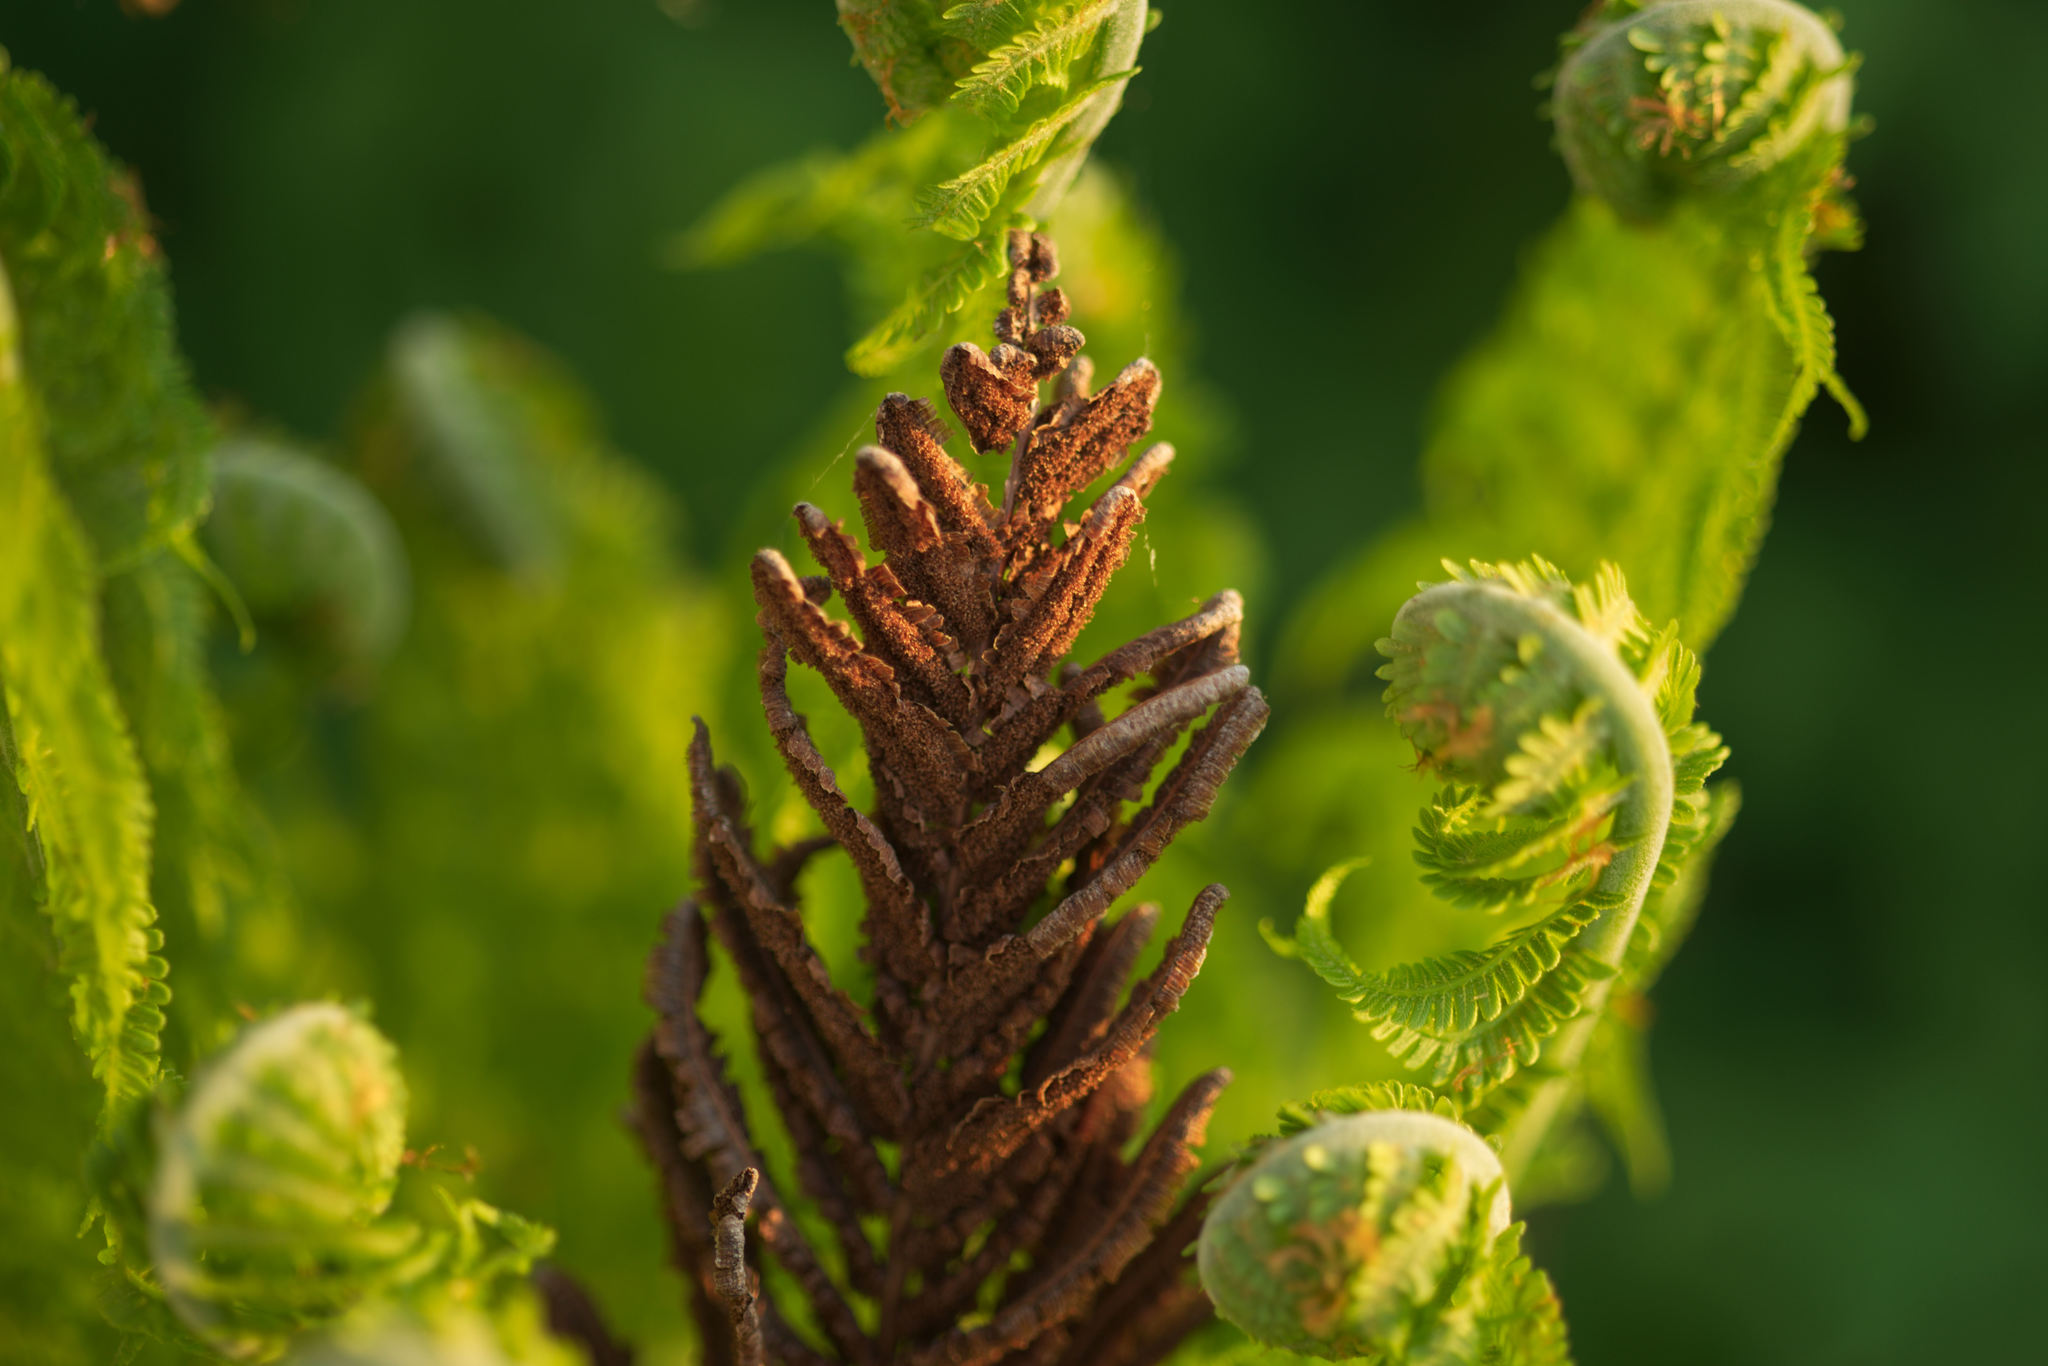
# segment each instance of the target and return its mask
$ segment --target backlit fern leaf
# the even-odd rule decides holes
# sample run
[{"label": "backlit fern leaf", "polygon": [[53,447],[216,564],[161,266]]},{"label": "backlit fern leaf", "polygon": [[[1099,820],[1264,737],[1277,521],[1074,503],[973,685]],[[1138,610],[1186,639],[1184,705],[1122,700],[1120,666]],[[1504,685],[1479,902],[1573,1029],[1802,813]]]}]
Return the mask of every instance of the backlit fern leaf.
[{"label": "backlit fern leaf", "polygon": [[932,330],[1005,272],[1005,255],[1000,235],[970,244],[932,274],[908,298],[846,352],[846,363],[856,374],[881,375],[902,361]]},{"label": "backlit fern leaf", "polygon": [[107,1112],[154,1089],[160,1069],[160,1035],[169,994],[149,890],[152,807],[138,758],[100,658],[93,555],[51,478],[39,440],[39,416],[17,368],[4,275],[0,275],[0,506],[8,509],[8,533],[0,538],[0,684],[4,684],[11,771],[5,778],[19,784],[43,867],[42,901],[58,939],[61,970],[71,979],[72,1027],[106,1093]]},{"label": "backlit fern leaf", "polygon": [[1356,864],[1331,869],[1313,888],[1291,940],[1279,938],[1269,921],[1260,928],[1276,951],[1302,959],[1355,1008],[1358,1017],[1393,1054],[1415,1068],[1429,1067],[1432,1083],[1475,1093],[1505,1080],[1540,1055],[1541,1041],[1577,1013],[1589,985],[1610,975],[1613,970],[1572,950],[1571,943],[1600,908],[1589,901],[1572,901],[1482,950],[1462,951],[1373,973],[1352,962],[1330,929],[1329,908],[1338,887]]},{"label": "backlit fern leaf", "polygon": [[1136,75],[1135,67],[1089,83],[1073,91],[1064,102],[968,170],[928,190],[918,197],[918,215],[913,224],[962,241],[973,240],[1001,205],[1014,184],[1034,185],[1031,174],[1045,161],[1061,134],[1085,111],[1093,96]]},{"label": "backlit fern leaf", "polygon": [[1476,1093],[1504,1081],[1539,1058],[1543,1041],[1582,1011],[1590,986],[1612,975],[1612,969],[1572,949],[1571,940],[1590,919],[1590,912],[1558,912],[1481,950],[1459,952],[1390,969],[1347,998],[1391,1054],[1413,1068],[1428,1068],[1433,1084]]},{"label": "backlit fern leaf", "polygon": [[1581,876],[1597,871],[1609,851],[1595,840],[1597,833],[1619,803],[1628,785],[1622,779],[1585,784],[1554,812],[1534,817],[1512,817],[1498,813],[1494,800],[1480,789],[1449,787],[1423,811],[1415,831],[1416,861],[1424,871],[1422,880],[1450,903],[1496,912],[1530,905],[1546,896],[1569,897]]},{"label": "backlit fern leaf", "polygon": [[1551,804],[1568,790],[1583,783],[1599,752],[1600,738],[1595,722],[1599,707],[1598,698],[1588,698],[1571,717],[1542,716],[1535,727],[1519,736],[1517,751],[1505,759],[1506,778],[1493,791],[1494,808],[1506,814],[1525,814]]},{"label": "backlit fern leaf", "polygon": [[1066,88],[1071,66],[1095,40],[1102,21],[1118,0],[1085,0],[1058,9],[995,49],[959,81],[957,99],[988,117],[1002,117],[1015,113],[1026,94],[1038,85]]},{"label": "backlit fern leaf", "polygon": [[1478,1314],[1478,1348],[1472,1359],[1474,1366],[1571,1366],[1568,1337],[1559,1299],[1549,1278],[1521,1251],[1521,1237],[1527,1225],[1518,1223],[1511,1226],[1488,1248],[1465,1293],[1481,1308]]},{"label": "backlit fern leaf", "polygon": [[173,344],[168,286],[136,182],[91,139],[71,103],[35,74],[11,69],[0,49],[0,252],[18,313],[18,361],[43,413],[44,459],[103,568],[117,568],[188,531],[206,507],[210,425]]},{"label": "backlit fern leaf", "polygon": [[1775,238],[1768,273],[1776,308],[1774,317],[1793,355],[1799,381],[1773,435],[1773,442],[1789,442],[1800,416],[1818,388],[1825,388],[1848,413],[1851,439],[1860,438],[1868,428],[1867,415],[1838,372],[1834,324],[1808,265],[1807,242],[1813,231],[1815,201],[1785,214]]}]

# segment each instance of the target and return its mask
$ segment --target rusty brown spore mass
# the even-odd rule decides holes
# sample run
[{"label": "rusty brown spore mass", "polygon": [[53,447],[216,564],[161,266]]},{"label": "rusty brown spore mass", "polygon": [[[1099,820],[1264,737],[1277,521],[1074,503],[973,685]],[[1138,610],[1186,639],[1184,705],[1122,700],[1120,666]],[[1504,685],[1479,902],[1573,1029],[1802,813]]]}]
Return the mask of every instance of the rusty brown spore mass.
[{"label": "rusty brown spore mass", "polygon": [[[1242,603],[1230,592],[1083,667],[1064,660],[1118,567],[1173,452],[1160,444],[1137,456],[1077,520],[1065,522],[1067,501],[1121,464],[1150,424],[1161,376],[1139,359],[1097,391],[1068,312],[1048,239],[1014,233],[1008,296],[991,350],[955,345],[944,357],[941,382],[976,451],[1013,451],[999,503],[945,451],[949,433],[929,402],[888,395],[853,475],[870,551],[813,506],[797,506],[798,526],[823,575],[803,578],[772,549],[754,558],[762,704],[778,751],[826,834],[758,855],[736,775],[717,766],[701,723],[690,757],[700,898],[672,912],[647,972],[646,993],[660,1020],[637,1061],[635,1122],[659,1174],[672,1240],[710,1363],[1125,1364],[1157,1361],[1209,1313],[1186,1256],[1203,1208],[1181,1192],[1226,1072],[1198,1077],[1129,1157],[1151,1089],[1149,1041],[1199,971],[1224,888],[1205,888],[1152,973],[1125,989],[1160,912],[1148,904],[1104,920],[1182,827],[1205,816],[1220,784],[1264,724],[1268,709],[1237,658]],[[787,1194],[769,1180],[698,1007],[713,933],[729,955],[748,999],[767,1083],[796,1151],[793,1177],[838,1246],[827,1257],[791,1217]],[[796,911],[795,882],[807,858],[835,846],[850,856],[865,896],[862,955],[876,988],[865,1009],[832,982]],[[861,729],[876,796],[872,812],[850,805],[785,690],[790,658],[820,674]],[[806,1302],[807,1336],[759,1288],[761,1260],[772,1259]],[[1145,796],[1154,769],[1189,728],[1197,728],[1171,771]],[[1108,720],[1101,699],[1127,684],[1130,703]],[[1036,772],[1032,760],[1064,730],[1067,746]],[[835,595],[851,628],[825,611]]]}]

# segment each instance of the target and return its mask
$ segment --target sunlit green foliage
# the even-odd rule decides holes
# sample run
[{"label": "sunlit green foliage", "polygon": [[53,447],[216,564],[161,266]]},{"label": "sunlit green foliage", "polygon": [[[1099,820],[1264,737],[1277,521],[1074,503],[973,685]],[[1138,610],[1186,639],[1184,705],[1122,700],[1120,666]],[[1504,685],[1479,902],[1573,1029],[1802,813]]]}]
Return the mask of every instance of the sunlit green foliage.
[{"label": "sunlit green foliage", "polygon": [[[20,1116],[0,1141],[0,1183],[8,1210],[6,1352],[55,1361],[108,1359],[115,1349],[89,1306],[96,1300],[127,1356],[146,1350],[191,1351],[202,1337],[232,1358],[274,1357],[294,1326],[326,1318],[373,1292],[451,1294],[474,1303],[487,1280],[524,1269],[549,1243],[542,1229],[473,1201],[451,1202],[425,1226],[377,1224],[402,1152],[403,1094],[386,1044],[336,1007],[313,1007],[271,1021],[203,1069],[184,1103],[164,1049],[167,1002],[182,1037],[174,1057],[195,1061],[225,1042],[252,999],[306,983],[290,899],[265,832],[241,796],[208,666],[209,594],[228,587],[192,537],[209,499],[211,432],[172,346],[163,276],[128,182],[41,79],[0,67],[0,490],[10,533],[0,540],[0,680],[4,686],[0,923],[8,958],[8,1076]],[[396,628],[368,573],[337,598],[336,570],[402,567],[383,547],[333,566],[307,566],[310,554],[376,542],[375,521],[359,488],[300,470],[297,490],[256,490],[240,511],[271,518],[310,486],[372,529],[308,545],[305,522],[235,546],[248,559],[288,545],[301,578],[251,578],[266,610],[284,595],[328,622],[357,666],[388,650]],[[289,1021],[315,1022],[333,1044],[270,1058]],[[174,1002],[167,985],[166,929],[194,987]],[[375,1132],[352,1176],[346,1130],[364,1122]],[[306,1221],[337,1218],[355,1230],[328,1246]],[[247,493],[247,469],[231,458],[224,482]],[[16,1297],[17,1275],[47,1283],[36,1298]],[[98,1289],[86,1269],[95,1243],[103,1247]],[[62,1011],[48,997],[61,982],[70,1001]],[[339,1181],[331,1198],[306,1181]]]},{"label": "sunlit green foliage", "polygon": [[[1639,1190],[1659,1186],[1670,1166],[1646,1065],[1642,996],[1692,922],[1712,852],[1737,810],[1735,789],[1704,786],[1727,752],[1692,716],[1702,651],[1731,615],[1767,524],[1780,461],[1808,405],[1826,387],[1860,436],[1864,416],[1836,374],[1832,326],[1809,269],[1814,251],[1859,244],[1860,230],[1842,195],[1850,64],[1811,13],[1773,0],[1728,8],[1675,1],[1599,7],[1567,39],[1555,97],[1562,143],[1584,194],[1533,256],[1503,321],[1449,380],[1422,463],[1425,515],[1370,549],[1311,603],[1291,634],[1293,678],[1324,705],[1266,771],[1267,798],[1247,808],[1290,858],[1351,859],[1317,884],[1291,937],[1268,936],[1330,982],[1395,1059],[1423,1073],[1500,1152],[1518,1201],[1566,1197],[1594,1180],[1579,1116],[1599,1119]],[[1354,701],[1370,636],[1402,597],[1384,667],[1387,709],[1407,745],[1361,720]],[[1361,866],[1374,910],[1372,969],[1337,940],[1329,913],[1339,882]],[[1445,783],[1415,824],[1412,857],[1390,839],[1413,779],[1397,772],[1411,744],[1415,768]],[[1544,557],[1474,570],[1408,598],[1429,556]],[[1305,819],[1342,790],[1343,815]]]},{"label": "sunlit green foliage", "polygon": [[92,142],[74,108],[38,76],[13,70],[0,50],[0,245],[18,318],[20,365],[42,409],[48,464],[104,569],[118,568],[189,530],[203,511],[208,493],[208,425],[172,340],[169,301],[161,260],[136,183]]},{"label": "sunlit green foliage", "polygon": [[[1581,579],[1609,561],[1626,573],[1631,596],[1651,622],[1675,619],[1680,639],[1703,650],[1733,610],[1767,522],[1780,460],[1812,398],[1824,384],[1848,401],[1834,370],[1832,331],[1809,271],[1814,251],[1856,244],[1855,217],[1841,195],[1842,133],[1823,126],[1752,179],[1677,199],[1648,221],[1633,221],[1598,199],[1582,195],[1530,257],[1501,323],[1449,377],[1422,461],[1425,514],[1371,545],[1313,595],[1290,624],[1281,668],[1304,712],[1259,773],[1262,796],[1244,810],[1280,866],[1363,859],[1344,896],[1376,909],[1352,951],[1369,963],[1454,954],[1488,933],[1485,914],[1508,849],[1449,848],[1462,797],[1426,810],[1419,869],[1401,834],[1417,804],[1404,767],[1407,745],[1358,707],[1384,622],[1444,558],[1512,559],[1539,554]],[[1654,1124],[1640,1114],[1628,1127],[1646,1170],[1655,1170]],[[1380,1000],[1385,1020],[1436,1002],[1428,993]],[[1734,813],[1732,789],[1715,803],[1717,833]],[[1582,792],[1588,817],[1608,796]],[[1569,716],[1555,719],[1557,741],[1569,740]],[[1547,959],[1537,928],[1525,948]],[[1617,1063],[1639,1048],[1597,1051]]]},{"label": "sunlit green foliage", "polygon": [[1118,107],[1149,17],[1146,0],[973,0],[944,7],[935,0],[840,0],[840,21],[899,123],[849,153],[820,153],[758,174],[732,192],[677,242],[677,258],[685,264],[721,264],[766,249],[827,236],[852,257],[854,294],[863,313],[887,312],[847,353],[850,367],[866,376],[887,372],[1004,272],[1002,245],[1008,228],[1043,220],[1057,208],[1103,127]]}]

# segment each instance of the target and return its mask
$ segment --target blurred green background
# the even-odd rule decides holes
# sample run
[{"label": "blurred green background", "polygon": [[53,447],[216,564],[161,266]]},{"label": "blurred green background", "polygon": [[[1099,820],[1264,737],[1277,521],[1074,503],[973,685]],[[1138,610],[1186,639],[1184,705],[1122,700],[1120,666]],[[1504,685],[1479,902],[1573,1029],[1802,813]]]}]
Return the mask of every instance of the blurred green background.
[{"label": "blurred green background", "polygon": [[[2034,0],[1847,0],[1845,42],[1865,55],[1857,99],[1877,130],[1851,152],[1870,245],[1820,266],[1848,378],[1872,411],[1873,435],[1851,446],[1837,411],[1818,406],[1788,461],[1775,525],[1741,610],[1709,662],[1702,711],[1730,740],[1746,811],[1720,858],[1701,924],[1660,987],[1654,1055],[1678,1164],[1669,1193],[1640,1203],[1617,1181],[1592,1202],[1537,1215],[1533,1251],[1559,1282],[1583,1363],[1879,1363],[2028,1360],[2042,1349],[2032,1292],[2048,1274],[2048,803],[2041,689],[2048,391],[2047,7]],[[108,147],[139,170],[174,275],[184,344],[209,397],[317,440],[340,434],[397,321],[423,306],[487,312],[557,353],[591,390],[609,433],[680,501],[672,545],[741,624],[745,552],[785,537],[780,488],[825,471],[845,437],[818,434],[852,392],[839,353],[860,327],[828,255],[797,251],[706,274],[664,270],[660,245],[747,172],[814,147],[848,147],[878,123],[881,105],[820,0],[192,0],[163,21],[128,20],[110,0],[10,0],[0,7],[0,46],[77,98]],[[1264,572],[1249,588],[1254,669],[1269,659],[1291,604],[1417,498],[1412,469],[1438,377],[1493,317],[1524,248],[1568,198],[1531,86],[1575,3],[1428,6],[1330,0],[1253,6],[1172,2],[1096,160],[1119,174],[1173,251],[1158,306],[1190,321],[1166,404],[1198,374],[1213,436],[1189,478],[1236,502],[1264,542]],[[1297,1004],[1322,989],[1237,933],[1168,1030],[1227,1060],[1232,1020],[1342,1031],[1341,1016]],[[646,1284],[598,1287],[627,1322],[657,1323],[653,1199],[631,1247],[579,1249],[573,1179],[511,1168],[494,1184],[485,1140],[485,1195],[564,1227],[570,1265],[647,1264]],[[1232,881],[1238,925],[1291,913],[1320,867],[1274,869],[1214,830],[1177,856],[1175,878]],[[576,996],[632,998],[643,929],[628,923],[555,951]],[[379,1002],[408,1057],[433,1048],[432,1012]],[[557,1061],[623,1102],[622,1057]],[[1267,753],[1289,725],[1283,677]],[[623,1137],[590,1161],[635,1162]],[[1308,1069],[1292,1090],[1347,1080]]]}]

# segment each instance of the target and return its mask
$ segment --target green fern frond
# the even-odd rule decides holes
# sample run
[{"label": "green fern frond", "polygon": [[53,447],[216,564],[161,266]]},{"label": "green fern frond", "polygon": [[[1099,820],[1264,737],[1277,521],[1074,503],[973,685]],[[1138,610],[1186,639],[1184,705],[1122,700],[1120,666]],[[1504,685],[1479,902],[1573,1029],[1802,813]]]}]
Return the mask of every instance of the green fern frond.
[{"label": "green fern frond", "polygon": [[932,273],[908,298],[846,352],[846,363],[854,373],[866,376],[881,375],[898,364],[947,317],[963,308],[971,298],[1001,277],[1007,268],[1003,234],[1000,230],[982,241],[974,242]]},{"label": "green fern frond", "polygon": [[318,458],[275,441],[242,436],[224,444],[215,456],[215,506],[202,534],[213,559],[257,617],[300,619],[315,624],[322,637],[319,648],[350,681],[367,681],[396,647],[406,625],[410,600],[409,573],[403,547],[387,512],[357,480]]},{"label": "green fern frond", "polygon": [[207,650],[213,601],[208,586],[175,552],[163,549],[108,580],[103,593],[102,641],[109,673],[121,709],[131,723],[155,813],[150,889],[164,933],[176,950],[182,984],[171,1004],[167,1054],[184,1067],[225,1038],[238,1022],[235,1003],[264,998],[275,979],[253,970],[249,945],[264,943],[266,962],[293,938],[293,899],[262,820],[242,788],[229,744],[227,720],[215,696]]},{"label": "green fern frond", "polygon": [[74,106],[38,75],[12,68],[0,49],[0,252],[18,314],[18,364],[44,415],[45,460],[103,568],[116,569],[188,532],[206,507],[210,424],[173,343],[169,287],[136,181],[91,138]]},{"label": "green fern frond", "polygon": [[480,549],[504,567],[543,573],[559,559],[560,530],[528,448],[536,434],[519,420],[522,390],[487,371],[494,353],[478,345],[475,329],[452,317],[429,314],[410,319],[395,332],[390,349],[390,373],[397,405],[424,440],[420,450],[431,463],[429,474],[449,509]]},{"label": "green fern frond", "polygon": [[1773,442],[1788,442],[1803,411],[1819,388],[1824,387],[1848,415],[1851,439],[1860,439],[1868,430],[1868,415],[1838,373],[1834,323],[1809,267],[1808,242],[1814,231],[1814,214],[1823,192],[1815,190],[1800,210],[1785,214],[1774,242],[1768,273],[1774,305],[1774,317],[1792,353],[1800,381],[1773,434]]},{"label": "green fern frond", "polygon": [[[1135,66],[1076,88],[1056,109],[1035,121],[1023,132],[985,157],[978,165],[920,194],[914,225],[963,241],[973,240],[1004,202],[1025,200],[1037,183],[1031,174],[1047,160],[1062,133],[1086,110],[1094,96],[1137,75]],[[1009,195],[1012,185],[1022,185],[1024,193]]]},{"label": "green fern frond", "polygon": [[1594,903],[1577,898],[1480,951],[1463,951],[1374,973],[1358,966],[1341,947],[1330,926],[1329,906],[1344,878],[1359,865],[1352,863],[1329,870],[1312,889],[1291,940],[1282,939],[1268,921],[1260,929],[1275,950],[1304,961],[1347,1002],[1391,1053],[1412,1068],[1429,1068],[1432,1085],[1448,1085],[1455,1095],[1477,1096],[1538,1059],[1543,1041],[1579,1012],[1592,985],[1612,975],[1613,968],[1574,949],[1573,942],[1599,911]]},{"label": "green fern frond", "polygon": [[1448,787],[1425,809],[1415,830],[1415,860],[1423,870],[1423,882],[1449,903],[1496,913],[1526,907],[1546,898],[1567,901],[1583,889],[1583,880],[1596,873],[1612,850],[1597,838],[1626,793],[1627,781],[1611,777],[1578,786],[1565,801],[1535,818],[1504,815],[1490,795],[1478,788]]},{"label": "green fern frond", "polygon": [[149,890],[152,806],[134,745],[100,657],[95,558],[50,473],[41,442],[42,419],[21,371],[7,274],[0,272],[0,506],[8,510],[7,534],[0,537],[0,671],[11,743],[2,746],[25,802],[25,819],[42,867],[41,903],[57,933],[61,970],[71,979],[72,1027],[106,1093],[107,1114],[153,1090],[159,1075],[167,973]]},{"label": "green fern frond", "polygon": [[[1483,950],[1458,953],[1375,977],[1352,968],[1316,916],[1296,934],[1340,970],[1326,974],[1397,1055],[1414,1066],[1435,1063],[1437,1082],[1477,1073],[1485,1128],[1502,1136],[1510,1173],[1529,1170],[1611,1003],[1646,987],[1667,928],[1680,933],[1696,901],[1704,858],[1732,806],[1705,787],[1728,753],[1719,736],[1693,719],[1700,667],[1673,627],[1652,631],[1612,566],[1577,587],[1543,560],[1511,565],[1480,565],[1410,599],[1384,644],[1387,706],[1428,766],[1451,780],[1417,827],[1417,856],[1432,884],[1453,900],[1495,909],[1539,903],[1540,878],[1563,873],[1566,884],[1555,907]],[[1538,1048],[1547,1066],[1499,1092]]]},{"label": "green fern frond", "polygon": [[1067,88],[1073,64],[1092,47],[1104,19],[1120,0],[1082,0],[1058,9],[992,51],[959,81],[956,99],[985,117],[996,119],[1014,114],[1028,93],[1038,87]]},{"label": "green fern frond", "polygon": [[1598,723],[1599,698],[1587,698],[1570,717],[1547,715],[1519,737],[1516,751],[1503,760],[1504,778],[1492,791],[1492,808],[1504,815],[1523,815],[1552,806],[1585,783],[1601,751],[1602,737]]},{"label": "green fern frond", "polygon": [[1570,945],[1591,917],[1560,911],[1482,950],[1459,952],[1390,969],[1347,998],[1392,1056],[1417,1069],[1428,1068],[1432,1083],[1474,1096],[1505,1081],[1540,1058],[1545,1040],[1585,1009],[1593,986],[1611,976],[1613,969]]},{"label": "green fern frond", "polygon": [[1470,1360],[1476,1366],[1571,1366],[1568,1337],[1559,1299],[1547,1275],[1535,1267],[1519,1246],[1527,1225],[1516,1223],[1503,1232],[1487,1250],[1471,1278],[1470,1299],[1477,1308],[1477,1347]]},{"label": "green fern frond", "polygon": [[669,247],[668,260],[684,269],[730,265],[767,250],[785,248],[833,234],[849,241],[874,234],[901,240],[901,221],[915,189],[929,182],[950,159],[971,154],[968,139],[985,139],[985,132],[959,116],[943,112],[905,129],[882,130],[846,152],[816,152],[754,174],[727,192]]},{"label": "green fern frond", "polygon": [[[1681,205],[1654,225],[1625,222],[1598,200],[1580,199],[1533,256],[1501,326],[1455,371],[1440,400],[1423,472],[1441,543],[1519,554],[1534,544],[1575,573],[1589,573],[1602,558],[1621,565],[1637,597],[1658,621],[1676,617],[1687,642],[1704,649],[1734,609],[1768,519],[1781,461],[1818,387],[1838,387],[1831,328],[1806,258],[1818,236],[1815,205],[1826,202],[1840,161],[1839,141],[1818,140],[1740,196]],[[1854,431],[1862,430],[1860,411],[1843,389]]]}]

